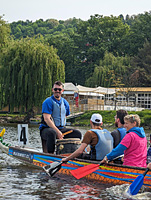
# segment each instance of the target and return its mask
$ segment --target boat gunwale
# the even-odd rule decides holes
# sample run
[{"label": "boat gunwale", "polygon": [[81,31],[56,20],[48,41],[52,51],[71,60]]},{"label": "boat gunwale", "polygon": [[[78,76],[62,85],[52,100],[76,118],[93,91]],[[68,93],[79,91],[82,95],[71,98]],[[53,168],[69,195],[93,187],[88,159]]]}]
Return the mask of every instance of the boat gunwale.
[{"label": "boat gunwale", "polygon": [[[30,148],[17,146],[9,146],[9,148],[10,148],[22,151],[28,152],[39,155],[52,156],[50,157],[62,158],[66,157],[64,153],[64,155],[53,154],[41,152],[36,151],[32,150],[32,147],[30,151]],[[137,170],[141,170],[143,171],[147,169],[144,167],[129,166],[113,163],[108,163],[106,164],[99,165],[101,166],[99,167],[104,166],[109,166],[121,168],[125,168]],[[89,160],[76,158],[75,159],[71,159],[71,161],[76,161],[84,163],[94,164],[98,164],[101,162],[99,161],[93,160]],[[15,155],[14,157],[16,158]],[[19,159],[22,160],[24,159]],[[149,171],[151,171],[150,169]]]}]

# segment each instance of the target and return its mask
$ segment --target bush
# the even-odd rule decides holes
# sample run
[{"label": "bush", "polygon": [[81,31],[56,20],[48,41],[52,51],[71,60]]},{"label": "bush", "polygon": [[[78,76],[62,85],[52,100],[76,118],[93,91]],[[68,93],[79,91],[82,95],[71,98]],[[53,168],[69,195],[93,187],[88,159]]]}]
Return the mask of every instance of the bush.
[{"label": "bush", "polygon": [[142,125],[145,126],[151,126],[151,115],[148,115],[144,116],[142,121],[141,122]]},{"label": "bush", "polygon": [[[103,124],[106,125],[114,125],[115,120],[114,119],[115,114],[116,116],[116,112],[115,110],[109,111],[105,110],[105,111],[92,110],[94,111],[86,111],[85,113],[78,117],[74,119],[73,125],[84,126],[89,126],[90,124],[90,119],[92,114],[97,113],[101,114],[103,118]],[[128,111],[128,114],[138,114],[140,116],[141,122],[141,126],[146,126],[150,128],[151,128],[151,110],[144,110],[142,111]]]}]

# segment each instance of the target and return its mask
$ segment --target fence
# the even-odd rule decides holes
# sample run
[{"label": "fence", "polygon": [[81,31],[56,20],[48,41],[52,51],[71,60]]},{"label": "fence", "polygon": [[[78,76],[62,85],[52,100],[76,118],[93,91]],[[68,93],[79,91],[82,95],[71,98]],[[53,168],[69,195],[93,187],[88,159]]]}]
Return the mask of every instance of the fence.
[{"label": "fence", "polygon": [[84,112],[90,110],[104,110],[104,100],[96,99],[83,99],[79,101],[78,106],[75,104],[74,99],[73,101],[69,101],[71,114],[77,113],[80,112]]}]

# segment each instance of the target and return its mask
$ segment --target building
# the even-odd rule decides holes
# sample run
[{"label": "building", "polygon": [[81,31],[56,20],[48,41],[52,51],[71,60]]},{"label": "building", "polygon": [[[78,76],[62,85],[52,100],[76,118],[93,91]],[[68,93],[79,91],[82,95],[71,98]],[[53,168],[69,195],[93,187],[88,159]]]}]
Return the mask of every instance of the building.
[{"label": "building", "polygon": [[147,109],[151,109],[151,87],[136,87],[138,88],[132,87],[134,88],[120,88],[116,89],[117,99],[116,99],[118,104],[127,105],[132,106],[139,107]]},{"label": "building", "polygon": [[70,83],[65,83],[64,86],[64,90],[63,94],[64,98],[66,98],[70,105],[71,109],[71,111],[74,110],[84,111],[87,110],[104,110],[104,105],[105,95],[106,93],[110,94],[114,94],[115,93],[115,89],[104,88],[102,87],[92,88],[79,85],[75,86],[74,84]]},{"label": "building", "polygon": [[[87,109],[91,108],[106,109],[105,107],[98,107],[98,105],[110,106],[110,109],[117,109],[127,107],[135,108],[134,111],[135,110],[139,110],[137,108],[144,109],[151,109],[151,87],[147,87],[127,88],[106,88],[102,87],[92,88],[79,85],[77,85],[76,88],[76,92],[78,93],[79,97],[78,101],[80,106],[81,105],[83,104],[88,107]],[[71,99],[73,100],[75,97],[72,95]]]}]

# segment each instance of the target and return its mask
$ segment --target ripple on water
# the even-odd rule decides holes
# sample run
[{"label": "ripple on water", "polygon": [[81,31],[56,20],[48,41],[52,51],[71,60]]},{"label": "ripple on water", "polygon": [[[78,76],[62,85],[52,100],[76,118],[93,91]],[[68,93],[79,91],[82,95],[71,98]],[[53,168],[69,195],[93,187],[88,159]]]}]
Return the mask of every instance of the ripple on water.
[{"label": "ripple on water", "polygon": [[148,189],[142,186],[142,187],[137,195],[130,195],[127,193],[128,187],[129,189],[129,184],[122,184],[124,185],[119,185],[113,186],[109,188],[106,188],[107,193],[113,197],[119,199],[123,199],[127,200],[125,199],[138,200],[136,199],[143,200],[150,200],[151,198],[151,193],[146,191],[148,190]]}]

